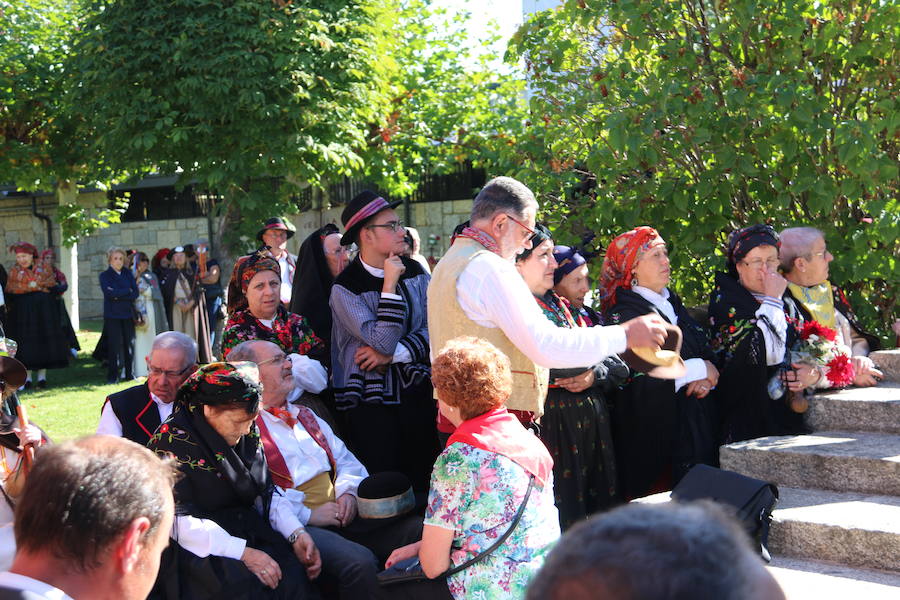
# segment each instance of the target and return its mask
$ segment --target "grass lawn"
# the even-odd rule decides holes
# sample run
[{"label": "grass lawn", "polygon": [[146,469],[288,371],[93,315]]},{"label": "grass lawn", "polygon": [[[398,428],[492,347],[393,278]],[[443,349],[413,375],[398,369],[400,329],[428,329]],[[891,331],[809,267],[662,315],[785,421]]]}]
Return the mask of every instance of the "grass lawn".
[{"label": "grass lawn", "polygon": [[125,382],[114,385],[106,385],[106,373],[104,368],[90,356],[100,336],[102,321],[81,321],[82,328],[77,333],[81,349],[77,358],[65,369],[47,370],[48,389],[41,391],[32,390],[19,393],[20,402],[26,406],[29,418],[46,431],[51,439],[58,442],[91,434],[96,430],[103,402],[108,395],[137,384],[138,382]]}]

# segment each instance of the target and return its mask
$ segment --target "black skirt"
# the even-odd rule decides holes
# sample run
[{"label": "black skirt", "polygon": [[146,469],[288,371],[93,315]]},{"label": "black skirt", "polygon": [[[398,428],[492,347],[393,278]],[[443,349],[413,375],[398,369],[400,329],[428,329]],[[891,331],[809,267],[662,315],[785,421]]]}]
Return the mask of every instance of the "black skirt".
[{"label": "black skirt", "polygon": [[561,388],[550,388],[545,404],[545,412],[541,420],[541,437],[554,460],[554,497],[563,530],[594,513],[608,509],[620,502],[609,414],[605,401],[597,390],[590,389],[580,393],[573,393]]},{"label": "black skirt", "polygon": [[55,296],[45,292],[32,292],[24,294],[8,294],[6,298],[9,305],[7,335],[18,343],[16,358],[30,370],[41,369],[64,368],[68,366],[71,357],[70,350],[71,341],[68,333],[62,326],[61,304]]}]

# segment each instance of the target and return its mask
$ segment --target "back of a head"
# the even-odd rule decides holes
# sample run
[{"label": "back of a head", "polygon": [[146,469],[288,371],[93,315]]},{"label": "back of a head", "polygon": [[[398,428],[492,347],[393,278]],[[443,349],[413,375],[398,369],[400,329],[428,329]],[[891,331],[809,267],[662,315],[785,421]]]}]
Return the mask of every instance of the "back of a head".
[{"label": "back of a head", "polygon": [[515,179],[501,176],[488,181],[474,199],[471,214],[471,221],[473,222],[489,219],[499,212],[510,213],[517,217],[523,214],[528,207],[537,205],[534,195],[530,189],[522,183]]},{"label": "back of a head", "polygon": [[687,504],[630,504],[590,519],[574,527],[563,536],[529,587],[527,600],[694,600],[702,598],[721,600],[756,600],[760,598],[783,598],[783,595],[767,593],[778,585],[760,580],[769,576],[751,549],[746,534],[719,506],[706,501]]},{"label": "back of a head", "polygon": [[15,537],[18,550],[37,555],[43,555],[65,564],[71,572],[86,573],[103,564],[108,551],[136,518],[145,517],[151,522],[144,538],[154,536],[171,506],[172,488],[176,473],[170,461],[163,461],[147,449],[126,439],[110,436],[91,436],[72,442],[67,442],[41,450],[28,477],[15,511]]}]

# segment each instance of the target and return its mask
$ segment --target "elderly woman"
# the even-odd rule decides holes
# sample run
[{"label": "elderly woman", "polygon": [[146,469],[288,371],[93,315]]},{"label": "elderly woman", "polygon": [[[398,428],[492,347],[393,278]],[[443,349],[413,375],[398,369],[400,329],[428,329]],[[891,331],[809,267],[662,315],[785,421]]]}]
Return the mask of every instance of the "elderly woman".
[{"label": "elderly woman", "polygon": [[[228,288],[228,306],[229,318],[223,335],[222,350],[226,359],[232,348],[242,342],[252,340],[262,340],[274,343],[291,358],[295,383],[304,390],[317,394],[327,387],[328,376],[323,363],[327,363],[327,354],[321,340],[310,327],[304,317],[287,311],[280,301],[281,287],[280,265],[264,248],[257,252],[241,258],[235,266]],[[296,399],[296,394],[289,399]]]},{"label": "elderly woman", "polygon": [[99,275],[100,286],[104,297],[104,324],[103,329],[107,339],[108,348],[107,383],[116,383],[124,372],[124,381],[133,379],[135,333],[134,310],[133,304],[140,294],[131,270],[124,267],[126,255],[122,248],[112,247],[107,252],[108,269]]},{"label": "elderly woman", "polygon": [[[721,373],[717,393],[720,403],[722,442],[727,443],[765,436],[803,432],[802,417],[787,406],[790,392],[802,393],[804,389],[815,385],[821,377],[817,368],[788,362],[789,350],[796,340],[796,330],[786,318],[782,297],[788,282],[778,273],[779,259],[779,237],[769,225],[753,225],[733,232],[729,237],[726,258],[727,272],[717,272],[709,306],[709,316],[713,334],[712,343]],[[784,380],[786,391],[776,384],[773,378]]]},{"label": "elderly woman", "polygon": [[350,254],[350,247],[340,245],[341,233],[335,224],[328,224],[309,235],[300,246],[297,257],[297,265],[292,286],[292,295],[289,312],[305,317],[312,328],[323,341],[326,355],[330,355],[330,344],[332,324],[332,314],[329,304],[330,293],[335,279],[347,266]]},{"label": "elderly woman", "polygon": [[558,266],[554,273],[554,285],[553,290],[561,297],[568,301],[572,309],[573,315],[585,326],[591,327],[604,324],[601,314],[585,303],[585,297],[590,290],[589,274],[587,260],[594,254],[587,254],[582,248],[557,245],[554,249],[554,257]]},{"label": "elderly woman", "polygon": [[[471,337],[461,337],[450,341],[432,361],[432,377],[441,413],[456,426],[447,446],[437,459],[433,469],[422,541],[395,550],[388,560],[387,566],[417,555],[425,574],[432,578],[481,554],[510,529],[509,535],[502,544],[476,563],[442,581],[435,582],[432,589],[445,592],[448,586],[452,598],[522,599],[530,579],[537,572],[560,533],[553,497],[552,460],[543,444],[502,406],[511,392],[512,382],[508,358],[486,341]],[[417,589],[410,598],[432,597]],[[521,519],[516,524],[515,517],[522,507]]]},{"label": "elderly woman", "polygon": [[[541,436],[553,459],[555,502],[559,512],[561,527],[565,529],[592,514],[609,508],[619,501],[613,441],[605,395],[628,376],[628,368],[618,357],[613,356],[592,367],[550,370],[549,387],[540,426]],[[516,257],[516,266],[546,317],[558,327],[571,328],[584,326],[581,318],[575,318],[568,302],[552,290],[558,265],[554,257],[554,246],[548,230],[541,224],[535,226],[531,249],[527,249]]]},{"label": "elderly woman", "polygon": [[153,597],[180,599],[215,598],[316,598],[309,579],[317,576],[321,567],[318,551],[282,496],[275,494],[255,420],[258,415],[261,390],[257,365],[248,362],[206,364],[192,375],[178,391],[177,408],[149,440],[148,447],[160,455],[174,457],[182,474],[174,489],[177,515],[173,536],[176,542],[166,551]]},{"label": "elderly woman", "polygon": [[637,374],[616,394],[614,415],[616,450],[624,497],[630,499],[669,489],[678,482],[690,467],[698,463],[716,465],[717,435],[713,401],[708,396],[717,383],[719,374],[712,361],[714,356],[705,331],[688,313],[678,296],[667,287],[670,282],[670,264],[665,240],[652,228],[643,226],[624,233],[613,239],[608,246],[602,269],[602,305],[606,321],[613,324],[622,323],[641,315],[656,313],[669,323],[678,326],[682,332],[681,356],[687,369],[685,375],[675,380]]},{"label": "elderly woman", "polygon": [[[869,352],[880,349],[879,337],[866,332],[856,318],[843,291],[828,280],[830,263],[835,257],[828,251],[824,235],[820,230],[809,227],[787,228],[780,235],[780,252],[781,270],[788,283],[784,296],[787,312],[794,320],[800,322],[814,320],[836,331],[838,342],[847,348],[854,371],[854,386],[874,386],[883,376],[868,356]],[[824,376],[819,386],[824,387],[829,384]]]},{"label": "elderly woman", "polygon": [[24,387],[30,388],[34,377],[38,390],[46,387],[46,369],[67,367],[70,357],[70,341],[61,325],[60,303],[53,294],[58,285],[51,261],[38,259],[38,249],[28,242],[20,242],[10,247],[16,258],[8,276],[5,298],[8,308],[6,335],[18,343],[17,358],[30,370]]},{"label": "elderly woman", "polygon": [[169,251],[168,257],[170,266],[162,271],[160,278],[160,284],[166,309],[168,323],[173,331],[184,333],[199,343],[201,362],[207,362],[210,358],[208,321],[202,291],[199,287],[197,271],[191,264],[185,247],[178,246]]}]

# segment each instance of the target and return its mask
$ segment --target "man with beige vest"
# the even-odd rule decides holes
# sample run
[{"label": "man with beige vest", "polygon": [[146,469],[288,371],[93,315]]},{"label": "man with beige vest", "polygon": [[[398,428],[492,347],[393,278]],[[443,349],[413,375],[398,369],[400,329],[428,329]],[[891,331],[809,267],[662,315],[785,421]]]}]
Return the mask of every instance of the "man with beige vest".
[{"label": "man with beige vest", "polygon": [[[645,315],[615,326],[570,329],[556,327],[544,316],[512,260],[521,249],[530,247],[538,206],[533,194],[523,183],[508,177],[497,177],[488,182],[474,200],[469,227],[464,229],[435,268],[428,290],[428,317],[431,353],[436,355],[446,342],[461,335],[472,335],[490,341],[510,358],[513,377],[513,392],[506,405],[526,424],[541,417],[547,390],[549,368],[568,368],[598,363],[605,357],[636,347],[657,347],[665,341],[665,331],[662,319],[656,315]],[[440,428],[443,433],[449,433],[448,424],[442,423]]]}]

